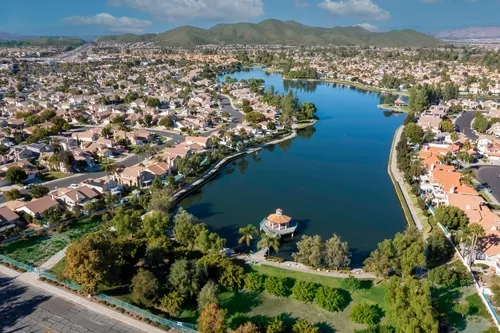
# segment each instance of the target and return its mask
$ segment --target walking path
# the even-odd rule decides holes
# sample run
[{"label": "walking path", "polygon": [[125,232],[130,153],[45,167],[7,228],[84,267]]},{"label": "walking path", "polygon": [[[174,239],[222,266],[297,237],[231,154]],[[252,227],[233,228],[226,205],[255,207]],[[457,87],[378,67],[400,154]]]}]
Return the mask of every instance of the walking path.
[{"label": "walking path", "polygon": [[60,261],[64,258],[66,251],[68,247],[65,247],[65,248],[61,250],[48,259],[47,261],[40,266],[40,268],[45,269],[51,269],[53,267]]},{"label": "walking path", "polygon": [[391,150],[390,172],[391,170],[396,182],[395,186],[399,186],[409,209],[416,226],[419,231],[423,231],[423,227],[421,222],[414,208],[410,199],[410,196],[406,188],[404,179],[401,174],[397,168],[397,163],[396,148],[397,144],[400,140],[401,135],[403,130],[403,125],[397,129]]},{"label": "walking path", "polygon": [[0,265],[0,273],[7,276],[14,278],[44,290],[54,295],[65,299],[69,301],[80,305],[95,312],[106,316],[121,322],[127,325],[148,333],[165,333],[165,331],[137,320],[113,310],[105,306],[93,302],[73,293],[46,283],[38,279],[38,276],[32,273],[20,273]]},{"label": "walking path", "polygon": [[374,274],[365,272],[361,269],[354,269],[349,273],[343,273],[332,271],[314,269],[298,263],[291,261],[286,261],[281,263],[269,261],[266,261],[264,255],[266,250],[262,250],[257,252],[250,255],[245,255],[239,256],[237,258],[245,261],[250,264],[265,265],[277,267],[283,269],[296,271],[311,274],[331,277],[336,278],[346,278],[350,276],[353,276],[360,279],[376,279],[376,276]]}]

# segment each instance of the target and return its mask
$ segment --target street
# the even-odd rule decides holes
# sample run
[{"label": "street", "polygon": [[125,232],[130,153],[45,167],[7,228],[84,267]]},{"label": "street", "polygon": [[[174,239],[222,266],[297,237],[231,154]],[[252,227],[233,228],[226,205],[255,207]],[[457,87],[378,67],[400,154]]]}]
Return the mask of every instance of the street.
[{"label": "street", "polygon": [[491,193],[497,201],[500,201],[500,166],[482,166],[478,167],[474,167],[472,168],[475,172],[477,180],[482,184],[490,188],[491,189]]},{"label": "street", "polygon": [[48,332],[55,333],[84,333],[88,332],[103,333],[138,333],[143,332],[113,319],[73,303],[13,278],[0,274],[0,332],[11,333],[44,333]]},{"label": "street", "polygon": [[471,129],[471,124],[474,117],[474,115],[476,111],[465,111],[456,119],[455,124],[458,128],[459,132],[463,133],[468,139],[472,140],[476,140],[479,138],[478,137],[475,132]]}]

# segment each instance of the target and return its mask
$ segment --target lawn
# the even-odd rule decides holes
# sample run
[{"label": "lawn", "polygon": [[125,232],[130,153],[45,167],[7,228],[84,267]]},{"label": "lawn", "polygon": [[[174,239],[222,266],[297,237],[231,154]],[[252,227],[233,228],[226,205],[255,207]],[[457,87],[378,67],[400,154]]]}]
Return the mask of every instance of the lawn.
[{"label": "lawn", "polygon": [[0,249],[3,254],[16,260],[32,265],[38,266],[42,264],[57,252],[63,249],[73,241],[80,238],[86,234],[97,229],[101,220],[98,215],[97,217],[85,218],[71,223],[58,233],[56,230],[40,235],[31,237],[27,239],[15,241],[2,246]]},{"label": "lawn", "polygon": [[[264,292],[258,293],[245,290],[234,292],[228,291],[220,293],[221,306],[227,310],[227,316],[229,324],[232,329],[249,320],[256,323],[264,323],[280,314],[289,327],[298,317],[319,324],[322,332],[353,332],[366,326],[352,323],[348,316],[353,305],[363,301],[384,307],[384,284],[373,285],[371,280],[363,280],[362,288],[350,294],[351,299],[347,307],[341,312],[328,312],[311,303],[305,303],[295,300],[293,296],[283,297],[276,297]],[[282,269],[277,267],[262,265],[253,265],[250,270],[270,276],[281,276],[297,280],[302,280],[321,284],[332,287],[345,289],[342,279]],[[179,319],[188,322],[195,323],[198,316],[197,310],[192,306],[185,308]]]},{"label": "lawn", "polygon": [[55,171],[50,171],[52,172],[47,172],[42,174],[41,176],[41,180],[44,182],[65,178],[71,175],[70,173],[59,172]]},{"label": "lawn", "polygon": [[66,258],[64,257],[55,265],[50,269],[50,273],[51,272],[57,276],[63,273],[64,270],[66,265]]}]

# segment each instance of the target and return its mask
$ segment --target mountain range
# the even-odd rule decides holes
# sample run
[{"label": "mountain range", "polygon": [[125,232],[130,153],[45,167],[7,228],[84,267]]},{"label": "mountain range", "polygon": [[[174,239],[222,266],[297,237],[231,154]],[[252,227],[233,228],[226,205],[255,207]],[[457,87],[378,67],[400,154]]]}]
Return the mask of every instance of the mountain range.
[{"label": "mountain range", "polygon": [[442,45],[440,40],[429,35],[412,30],[397,30],[379,33],[369,31],[359,26],[326,28],[309,26],[293,21],[282,21],[274,19],[270,19],[257,23],[218,24],[209,29],[205,29],[191,26],[184,26],[161,33],[138,35],[132,34],[100,36],[97,41],[138,42],[152,42],[162,46],[169,46],[190,47],[211,44],[263,44],[306,45],[323,45],[327,44],[342,45],[365,45],[395,47],[405,47],[412,46],[417,47]]},{"label": "mountain range", "polygon": [[462,29],[448,30],[432,34],[437,38],[449,40],[479,39],[485,39],[500,38],[500,27],[492,26],[487,27],[471,27]]}]

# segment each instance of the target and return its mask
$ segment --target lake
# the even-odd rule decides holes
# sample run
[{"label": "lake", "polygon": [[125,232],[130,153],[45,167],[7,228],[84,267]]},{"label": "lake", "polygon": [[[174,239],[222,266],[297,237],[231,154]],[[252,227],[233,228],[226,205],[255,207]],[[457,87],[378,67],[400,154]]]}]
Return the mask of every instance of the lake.
[{"label": "lake", "polygon": [[[317,114],[320,119],[314,127],[299,131],[298,137],[229,164],[221,171],[220,175],[191,196],[182,201],[181,205],[226,239],[228,247],[235,246],[239,237],[238,229],[250,223],[258,227],[261,219],[279,208],[300,223],[295,242],[303,235],[320,235],[325,239],[335,233],[348,243],[353,255],[353,266],[359,266],[380,240],[393,237],[395,233],[404,230],[406,222],[387,169],[390,149],[395,131],[403,122],[405,115],[394,115],[378,109],[380,94],[331,84],[303,81],[284,81],[279,74],[269,75],[257,67],[246,72],[237,72],[229,76],[239,79],[263,78],[266,86],[274,85],[275,89],[281,92],[291,89],[295,91],[301,102],[312,101],[319,108]],[[288,257],[296,246],[293,241],[284,243],[279,255]]]}]

